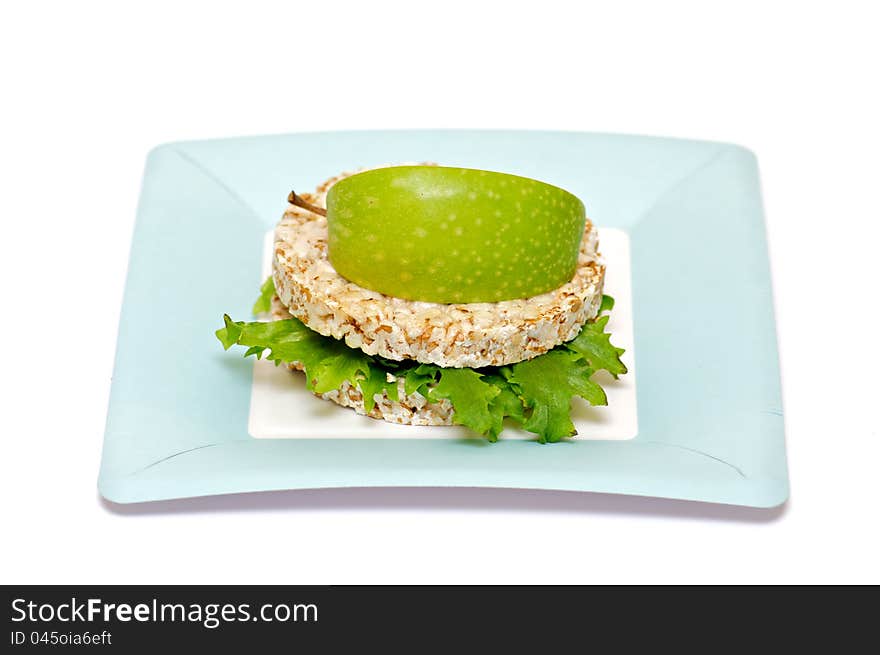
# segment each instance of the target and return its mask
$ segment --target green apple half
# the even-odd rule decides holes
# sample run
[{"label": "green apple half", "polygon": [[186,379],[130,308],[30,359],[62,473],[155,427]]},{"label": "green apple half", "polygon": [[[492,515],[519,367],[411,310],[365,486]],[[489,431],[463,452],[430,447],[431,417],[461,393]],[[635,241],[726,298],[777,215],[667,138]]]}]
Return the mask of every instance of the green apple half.
[{"label": "green apple half", "polygon": [[326,195],[329,261],[340,275],[361,286],[394,297],[440,303],[494,302],[537,295],[559,287],[573,278],[585,224],[585,206],[576,196],[555,186],[520,176],[472,169],[431,166],[401,166],[368,170],[336,182]]}]

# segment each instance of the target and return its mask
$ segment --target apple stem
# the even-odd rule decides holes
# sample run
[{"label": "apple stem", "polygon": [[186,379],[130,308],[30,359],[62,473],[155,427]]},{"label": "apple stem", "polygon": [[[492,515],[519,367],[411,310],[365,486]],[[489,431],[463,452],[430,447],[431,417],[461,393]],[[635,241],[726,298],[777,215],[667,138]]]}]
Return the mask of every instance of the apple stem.
[{"label": "apple stem", "polygon": [[288,197],[288,201],[289,203],[307,210],[322,216],[326,216],[326,209],[320,207],[312,204],[296,194],[295,191],[291,191]]}]

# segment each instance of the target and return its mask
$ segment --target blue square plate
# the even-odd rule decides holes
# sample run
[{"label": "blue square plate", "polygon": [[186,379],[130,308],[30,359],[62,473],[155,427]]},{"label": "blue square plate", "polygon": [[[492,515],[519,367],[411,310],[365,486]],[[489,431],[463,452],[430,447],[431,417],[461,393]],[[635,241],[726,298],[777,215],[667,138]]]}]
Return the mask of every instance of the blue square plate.
[{"label": "blue square plate", "polygon": [[[580,133],[509,131],[368,131],[301,134],[166,144],[149,153],[123,305],[99,485],[103,497],[121,503],[250,491],[351,486],[453,486],[558,489],[666,497],[760,507],[776,506],[788,497],[788,485],[771,285],[756,160],[750,152],[735,145],[658,138]],[[338,172],[362,165],[421,160],[504,171],[551,181],[586,199],[590,213],[600,226],[626,229],[631,240],[639,435],[629,441],[577,441],[552,445],[510,440],[479,449],[451,439],[253,439],[247,432],[252,362],[223,353],[213,335],[223,312],[246,317],[258,286],[263,236],[278,219],[290,186],[305,189]]]}]

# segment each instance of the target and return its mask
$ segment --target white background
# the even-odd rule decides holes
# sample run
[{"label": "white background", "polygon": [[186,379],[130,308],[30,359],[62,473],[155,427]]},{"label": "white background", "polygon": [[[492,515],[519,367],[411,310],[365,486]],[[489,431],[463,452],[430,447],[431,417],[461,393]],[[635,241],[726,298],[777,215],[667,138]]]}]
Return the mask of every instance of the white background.
[{"label": "white background", "polygon": [[[0,583],[409,582],[880,582],[877,472],[880,467],[877,292],[880,165],[877,20],[867,3],[640,3],[508,2],[336,2],[328,3],[142,3],[6,3],[0,11],[0,197],[3,342],[0,477],[4,539],[0,540]],[[95,487],[127,257],[144,158],[150,147],[169,140],[322,129],[377,127],[519,127],[641,133],[738,142],[756,151],[761,167],[777,304],[792,496],[785,508],[767,512],[665,501],[591,495],[460,490],[302,492],[214,499],[119,510],[99,501]],[[173,329],[174,317],[156,317],[156,329]]]}]

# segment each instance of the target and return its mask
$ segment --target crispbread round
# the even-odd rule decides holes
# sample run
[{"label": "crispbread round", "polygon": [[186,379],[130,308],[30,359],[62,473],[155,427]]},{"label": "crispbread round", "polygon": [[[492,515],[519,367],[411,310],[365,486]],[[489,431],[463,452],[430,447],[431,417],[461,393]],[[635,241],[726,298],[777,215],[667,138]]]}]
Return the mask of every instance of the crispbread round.
[{"label": "crispbread round", "polygon": [[[391,297],[361,287],[340,276],[329,263],[327,256],[327,223],[325,217],[291,204],[276,228],[273,257],[273,276],[278,297],[290,313],[316,332],[345,341],[348,346],[393,360],[411,359],[444,367],[470,367],[499,366],[534,358],[575,337],[586,322],[598,314],[604,279],[604,266],[599,259],[596,230],[588,219],[581,245],[577,270],[572,280],[553,291],[529,298],[488,303],[438,304]],[[323,208],[327,190],[345,174],[321,184],[315,194],[306,197],[311,202]]]}]

